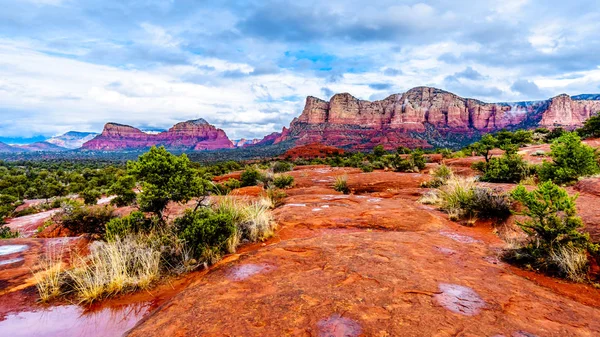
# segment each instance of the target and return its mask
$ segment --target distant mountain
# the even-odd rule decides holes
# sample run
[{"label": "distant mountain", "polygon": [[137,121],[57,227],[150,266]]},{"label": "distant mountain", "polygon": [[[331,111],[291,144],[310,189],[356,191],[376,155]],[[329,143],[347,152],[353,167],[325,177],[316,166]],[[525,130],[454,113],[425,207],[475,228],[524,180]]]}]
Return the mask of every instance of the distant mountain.
[{"label": "distant mountain", "polygon": [[19,147],[14,147],[2,142],[0,142],[0,153],[10,153],[23,152],[23,150],[18,148]]},{"label": "distant mountain", "polygon": [[56,145],[63,148],[70,149],[76,149],[80,148],[86,142],[92,139],[98,135],[99,133],[70,131],[62,135],[53,137],[45,141],[48,143]]},{"label": "distant mountain", "polygon": [[104,151],[120,151],[141,150],[149,148],[154,145],[159,146],[164,146],[169,150],[192,151],[212,150],[234,148],[233,144],[229,139],[223,130],[217,128],[203,119],[198,119],[179,123],[166,131],[155,134],[143,132],[139,129],[126,125],[111,123],[106,124],[102,133],[91,140],[83,144],[82,148],[87,150]]},{"label": "distant mountain", "polygon": [[66,151],[70,150],[70,149],[63,147],[47,142],[37,142],[35,143],[18,146],[18,148],[27,151],[33,151],[54,152],[59,152]]},{"label": "distant mountain", "polygon": [[268,135],[256,145],[267,145],[287,142],[297,145],[304,145],[314,143],[354,149],[370,149],[379,144],[391,149],[401,146],[418,147],[458,147],[479,139],[483,134],[506,129],[512,130],[540,127],[552,128],[561,127],[572,129],[580,126],[592,115],[600,111],[600,95],[582,95],[571,97],[564,94],[544,101],[508,103],[485,103],[479,100],[464,98],[443,90],[427,87],[416,87],[402,94],[395,94],[379,101],[370,101],[360,100],[347,93],[337,94],[327,101],[311,96],[307,97],[305,107],[301,115],[292,121],[289,128],[284,128],[282,132]]},{"label": "distant mountain", "polygon": [[233,143],[235,147],[243,147],[258,144],[256,143],[260,142],[260,139],[247,139],[241,138],[243,139],[236,140],[232,140]]}]

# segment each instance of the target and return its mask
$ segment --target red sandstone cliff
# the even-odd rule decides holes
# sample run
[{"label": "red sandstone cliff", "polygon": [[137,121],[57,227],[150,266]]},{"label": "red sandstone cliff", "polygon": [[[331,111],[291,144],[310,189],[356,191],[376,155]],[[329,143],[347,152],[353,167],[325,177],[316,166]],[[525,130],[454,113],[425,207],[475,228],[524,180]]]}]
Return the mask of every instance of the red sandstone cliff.
[{"label": "red sandstone cliff", "polygon": [[195,151],[233,148],[234,146],[223,130],[217,128],[202,119],[198,119],[177,124],[167,131],[156,134],[151,134],[145,133],[138,129],[130,126],[113,123],[107,123],[102,133],[93,139],[85,143],[82,148],[89,150],[102,150],[106,151],[146,149],[154,145],[159,146],[164,146],[169,149],[174,150],[191,150]]},{"label": "red sandstone cliff", "polygon": [[600,100],[574,99],[566,95],[561,95],[546,101],[510,103],[486,103],[473,99],[467,99],[439,89],[427,87],[418,87],[401,94],[394,94],[382,100],[373,102],[360,100],[346,93],[333,95],[329,102],[313,97],[308,97],[302,114],[293,120],[289,129],[285,129],[281,134],[272,134],[264,138],[259,144],[275,144],[285,141],[292,141],[297,145],[308,144],[318,142],[323,144],[361,149],[367,149],[382,143],[388,148],[394,148],[401,145],[414,147],[451,146],[467,142],[484,133],[507,129],[560,126],[571,129],[580,126],[591,114],[600,111]]}]

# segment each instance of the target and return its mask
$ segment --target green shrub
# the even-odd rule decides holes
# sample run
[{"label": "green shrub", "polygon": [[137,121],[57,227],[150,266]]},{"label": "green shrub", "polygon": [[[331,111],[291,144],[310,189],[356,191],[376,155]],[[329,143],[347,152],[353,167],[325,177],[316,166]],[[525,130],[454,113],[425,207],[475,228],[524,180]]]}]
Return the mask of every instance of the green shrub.
[{"label": "green shrub", "polygon": [[278,161],[274,163],[272,167],[272,171],[275,173],[281,173],[290,171],[293,169],[293,165],[289,162],[283,161]]},{"label": "green shrub", "polygon": [[583,222],[577,214],[575,202],[577,195],[569,196],[566,190],[549,181],[539,185],[536,190],[529,192],[524,186],[520,185],[511,193],[514,200],[519,202],[523,205],[524,211],[517,213],[528,217],[527,221],[516,223],[530,236],[525,246],[507,253],[506,257],[509,261],[525,265],[564,277],[568,277],[575,280],[582,278],[586,270],[579,268],[575,272],[572,267],[577,265],[576,261],[568,261],[567,258],[578,259],[588,251],[595,254],[599,247],[591,243],[589,234],[578,231],[583,227]]},{"label": "green shrub", "polygon": [[131,234],[136,234],[140,232],[148,232],[153,228],[156,222],[148,218],[142,212],[136,211],[127,216],[118,218],[113,218],[106,224],[105,231],[105,237],[108,241],[112,241],[118,238],[124,238]]},{"label": "green shrub", "polygon": [[436,199],[440,204],[441,208],[447,212],[450,216],[451,220],[469,219],[473,220],[477,218],[491,218],[501,220],[506,219],[511,213],[511,202],[506,194],[486,188],[476,187],[473,179],[457,177],[453,177],[448,179],[446,184],[440,187],[438,195]]},{"label": "green shrub", "polygon": [[517,183],[526,177],[530,175],[530,170],[529,166],[520,155],[507,151],[503,156],[489,159],[489,162],[479,162],[474,164],[473,168],[482,172],[484,174],[479,178],[483,181],[494,182],[502,182]]},{"label": "green shrub", "polygon": [[417,171],[423,170],[426,166],[426,161],[422,150],[420,149],[415,149],[410,156],[410,160],[413,167],[417,168]]},{"label": "green shrub", "polygon": [[280,175],[275,177],[273,181],[273,185],[278,188],[283,189],[290,187],[292,187],[294,183],[294,178],[290,175]]},{"label": "green shrub", "polygon": [[121,207],[129,205],[135,202],[137,196],[133,189],[136,184],[135,177],[128,175],[120,177],[109,189],[109,194],[116,195],[116,196],[112,201],[111,199],[111,204]]},{"label": "green shrub", "polygon": [[398,155],[396,155],[390,159],[390,165],[393,170],[397,172],[412,172],[414,168],[414,165],[407,159]]},{"label": "green shrub", "polygon": [[264,176],[263,175],[257,168],[253,167],[247,167],[246,170],[241,173],[240,182],[241,180],[241,187],[254,186],[258,184],[259,182],[264,180]]},{"label": "green shrub", "polygon": [[408,147],[400,146],[397,149],[397,154],[410,154],[412,152]]},{"label": "green shrub", "polygon": [[373,148],[373,155],[376,157],[380,157],[386,154],[387,152],[384,148],[384,146],[382,145],[378,145]]},{"label": "green shrub", "polygon": [[267,191],[267,197],[270,201],[272,205],[274,208],[278,207],[282,205],[284,200],[287,196],[287,194],[283,191],[277,188],[268,188]]},{"label": "green shrub", "polygon": [[114,209],[109,206],[93,206],[71,205],[65,205],[59,219],[63,226],[75,234],[81,234],[85,233],[94,234],[104,234],[105,230],[105,226],[114,216]]},{"label": "green shrub", "polygon": [[11,230],[8,226],[1,224],[0,225],[0,239],[6,239],[15,238],[19,237],[19,232],[17,231],[11,231]]},{"label": "green shrub", "polygon": [[473,193],[471,203],[467,206],[470,210],[470,212],[474,214],[479,218],[489,218],[501,220],[507,219],[511,214],[511,202],[509,196],[505,193],[487,188],[475,187]]},{"label": "green shrub", "polygon": [[430,181],[423,184],[423,187],[436,188],[446,184],[447,181],[453,177],[453,171],[449,167],[443,164],[438,167],[432,170],[431,173],[432,178]]},{"label": "green shrub", "polygon": [[182,216],[174,221],[174,225],[179,235],[193,250],[195,255],[203,260],[207,263],[211,264],[217,261],[223,253],[227,252],[227,243],[230,238],[235,235],[237,230],[232,215],[227,213],[217,213],[209,209],[204,208],[194,211],[189,210]]},{"label": "green shrub", "polygon": [[80,197],[82,197],[86,205],[93,205],[97,204],[98,200],[101,196],[100,192],[94,189],[86,189],[80,193]]},{"label": "green shrub", "polygon": [[366,161],[360,164],[358,168],[360,168],[363,172],[368,173],[368,172],[372,172],[374,168],[372,164],[370,162]]},{"label": "green shrub", "polygon": [[600,137],[600,115],[596,114],[598,115],[592,116],[591,116],[577,132],[582,138]]},{"label": "green shrub", "polygon": [[334,182],[333,189],[339,192],[346,194],[348,194],[350,191],[347,184],[347,176],[340,176],[336,177]]},{"label": "green shrub", "polygon": [[441,148],[443,149],[439,149],[438,152],[439,153],[441,154],[443,158],[447,159],[448,158],[452,158],[453,156],[453,151],[447,148]]},{"label": "green shrub", "polygon": [[582,143],[580,137],[573,133],[565,133],[553,142],[550,155],[552,162],[544,162],[538,170],[538,173],[541,181],[551,180],[556,183],[567,183],[573,181],[582,176],[594,175],[600,171],[597,160],[598,156],[597,151],[591,147]]},{"label": "green shrub", "polygon": [[545,141],[547,142],[551,142],[556,139],[561,137],[561,136],[567,132],[561,127],[557,127],[548,132],[545,137]]}]

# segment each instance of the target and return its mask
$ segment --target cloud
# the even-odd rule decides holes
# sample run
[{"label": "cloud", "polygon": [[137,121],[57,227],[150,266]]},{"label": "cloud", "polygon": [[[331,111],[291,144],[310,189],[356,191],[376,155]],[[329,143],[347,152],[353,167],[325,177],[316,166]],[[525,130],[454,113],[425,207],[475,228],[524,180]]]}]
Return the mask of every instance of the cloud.
[{"label": "cloud", "polygon": [[467,68],[462,71],[446,77],[445,80],[449,82],[457,82],[461,79],[466,79],[475,81],[484,79],[485,77],[477,71],[475,70],[470,66],[467,67]]},{"label": "cloud", "polygon": [[556,0],[409,1],[405,0],[381,0],[375,3],[364,0],[297,1],[277,0],[220,2],[137,0],[94,0],[80,1],[58,0],[5,0],[0,15],[0,112],[4,121],[0,126],[0,137],[27,137],[48,136],[71,130],[100,131],[106,121],[167,128],[178,121],[201,117],[225,129],[232,138],[252,137],[280,130],[302,111],[305,96],[323,95],[326,99],[339,92],[348,92],[362,99],[380,99],[394,91],[404,91],[416,86],[429,85],[487,101],[505,101],[539,99],[566,92],[570,94],[595,93],[600,86],[600,14],[594,0],[581,0],[577,4]]},{"label": "cloud", "polygon": [[374,90],[386,90],[390,89],[393,85],[389,83],[372,83],[368,85],[369,87],[370,88]]},{"label": "cloud", "polygon": [[542,93],[539,87],[533,82],[525,79],[521,79],[516,81],[511,85],[510,89],[515,92],[519,93],[521,95],[528,97],[541,98],[543,97]]},{"label": "cloud", "polygon": [[403,73],[400,69],[390,68],[385,68],[383,72],[385,76],[395,76],[402,75]]},{"label": "cloud", "polygon": [[326,87],[322,87],[324,88],[321,88],[321,92],[322,92],[326,99],[328,99],[334,95],[336,93],[330,89]]}]

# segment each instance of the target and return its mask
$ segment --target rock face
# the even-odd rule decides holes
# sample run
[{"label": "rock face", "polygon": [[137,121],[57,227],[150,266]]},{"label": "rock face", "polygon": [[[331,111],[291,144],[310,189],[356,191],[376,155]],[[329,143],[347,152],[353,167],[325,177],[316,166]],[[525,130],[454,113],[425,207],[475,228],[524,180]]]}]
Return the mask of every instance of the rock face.
[{"label": "rock face", "polygon": [[486,103],[473,99],[463,98],[449,92],[429,87],[416,87],[403,94],[394,94],[380,101],[371,102],[358,99],[347,93],[337,94],[332,97],[329,102],[313,97],[308,97],[302,114],[293,120],[289,129],[285,129],[279,134],[273,134],[264,138],[259,144],[275,144],[285,141],[293,140],[297,146],[317,142],[322,144],[360,149],[369,149],[378,144],[383,144],[390,149],[401,145],[410,147],[455,146],[474,140],[483,134],[504,129],[543,127],[553,128],[558,126],[570,129],[581,126],[586,119],[600,110],[600,97],[596,95],[583,95],[571,97],[566,95],[561,95],[545,101],[508,103]]},{"label": "rock face", "polygon": [[202,119],[178,123],[167,131],[154,134],[150,133],[146,133],[136,128],[122,124],[110,123],[106,124],[102,133],[93,139],[83,144],[82,148],[88,150],[116,151],[139,150],[147,149],[154,145],[159,146],[164,146],[168,149],[173,150],[189,150],[193,151],[212,150],[233,148],[234,146],[223,130],[217,128]]},{"label": "rock face", "polygon": [[92,139],[98,135],[97,133],[85,132],[70,131],[62,135],[50,138],[45,142],[52,144],[65,148],[70,149],[76,149],[81,148],[84,143]]}]

